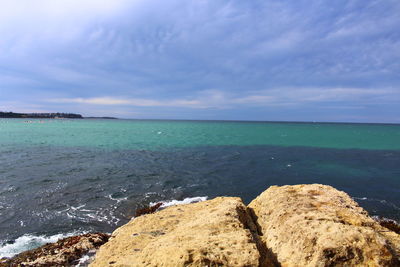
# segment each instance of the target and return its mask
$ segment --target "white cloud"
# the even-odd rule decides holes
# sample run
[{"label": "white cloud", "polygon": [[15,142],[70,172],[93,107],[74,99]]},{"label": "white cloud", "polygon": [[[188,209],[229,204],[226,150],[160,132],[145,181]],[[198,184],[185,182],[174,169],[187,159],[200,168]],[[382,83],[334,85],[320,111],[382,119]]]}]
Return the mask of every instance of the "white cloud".
[{"label": "white cloud", "polygon": [[143,107],[177,107],[200,108],[210,107],[199,101],[195,100],[178,99],[170,100],[155,100],[151,99],[131,98],[104,97],[95,97],[93,98],[67,98],[51,99],[47,100],[48,102],[59,103],[73,103],[80,104],[103,105],[119,105],[117,106],[125,105]]},{"label": "white cloud", "polygon": [[341,102],[345,103],[352,102],[358,102],[361,104],[371,104],[378,98],[380,102],[384,98],[389,101],[393,101],[400,100],[400,91],[393,89],[374,89],[352,88],[281,88],[279,89],[273,89],[240,94],[231,94],[218,90],[206,90],[191,98],[165,99],[128,98],[107,96],[105,97],[83,98],[69,98],[49,99],[48,102],[59,103],[68,103],[98,105],[128,106],[147,107],[178,107],[199,109],[212,108],[231,108],[239,106],[295,106],[328,102]]},{"label": "white cloud", "polygon": [[54,22],[64,21],[67,20],[72,21],[76,19],[92,18],[98,16],[111,16],[120,11],[130,3],[140,2],[137,0],[130,1],[126,0],[46,0],[20,0],[16,1],[10,0],[1,0],[0,18],[1,25],[5,22],[11,22],[15,23],[19,20],[21,24],[36,18],[38,23],[50,19]]},{"label": "white cloud", "polygon": [[79,43],[89,39],[87,32],[91,30],[94,26],[102,23],[106,24],[111,22],[128,9],[134,10],[135,5],[143,1],[141,0],[44,0],[20,0],[16,1],[8,0],[0,0],[0,36],[1,34],[0,47],[1,51],[0,58],[7,55],[11,58],[17,56],[25,57],[33,52],[40,55],[46,54],[46,50],[56,49],[58,46],[70,43]]}]

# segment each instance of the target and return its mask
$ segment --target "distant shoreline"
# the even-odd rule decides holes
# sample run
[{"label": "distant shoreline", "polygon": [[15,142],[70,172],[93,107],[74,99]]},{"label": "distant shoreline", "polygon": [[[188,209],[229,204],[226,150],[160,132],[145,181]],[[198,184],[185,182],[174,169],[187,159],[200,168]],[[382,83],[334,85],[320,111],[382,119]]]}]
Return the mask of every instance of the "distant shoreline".
[{"label": "distant shoreline", "polygon": [[92,117],[84,117],[80,114],[70,113],[59,113],[61,112],[53,113],[25,113],[5,112],[0,112],[0,118],[8,118],[37,119],[62,119],[66,118],[71,119],[117,119],[119,118],[107,116],[96,117],[90,116]]},{"label": "distant shoreline", "polygon": [[0,112],[0,118],[28,118],[35,119],[33,118],[46,119],[50,118],[53,119],[63,118],[76,119],[81,119],[84,117],[83,116],[79,114],[69,113],[24,113],[4,112]]}]

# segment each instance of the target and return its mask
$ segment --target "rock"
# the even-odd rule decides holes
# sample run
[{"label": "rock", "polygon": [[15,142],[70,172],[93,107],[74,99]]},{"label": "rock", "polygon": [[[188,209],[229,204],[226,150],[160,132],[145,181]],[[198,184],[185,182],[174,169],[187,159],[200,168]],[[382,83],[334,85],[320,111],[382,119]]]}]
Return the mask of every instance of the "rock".
[{"label": "rock", "polygon": [[106,242],[108,241],[109,235],[102,233],[92,233],[69,237],[60,240],[55,243],[46,244],[38,248],[23,252],[9,259],[2,260],[0,263],[0,267],[29,266],[71,266],[76,261],[91,250],[96,249]]},{"label": "rock", "polygon": [[375,220],[382,226],[398,234],[400,234],[400,224],[395,221],[394,220],[381,217],[374,217]]},{"label": "rock", "polygon": [[115,231],[108,242],[109,235],[98,233],[66,238],[52,244],[48,244],[36,249],[21,253],[10,259],[0,259],[0,267],[17,266],[74,266],[83,255],[88,259],[88,252],[94,253],[95,249],[102,245],[90,267],[112,266],[166,266],[281,266],[285,267],[296,266],[400,266],[400,245],[399,224],[395,221],[378,218],[373,219],[352,199],[345,193],[325,185],[311,184],[313,185],[272,186],[254,200],[246,207],[239,197],[221,197],[199,203],[175,206],[156,212],[161,203],[137,210],[136,214],[141,215]]},{"label": "rock", "polygon": [[155,205],[143,207],[136,210],[135,213],[135,217],[138,217],[146,214],[150,214],[156,212],[162,205],[162,203],[156,203]]},{"label": "rock", "polygon": [[240,198],[226,197],[219,197],[212,200],[197,203],[170,207],[153,214],[143,215],[134,219],[127,224],[117,229],[112,235],[109,242],[102,246],[97,253],[95,261],[89,266],[93,267],[110,266],[230,266],[259,266],[260,254],[257,248],[257,238],[256,229]]},{"label": "rock", "polygon": [[400,252],[400,236],[377,223],[352,199],[345,193],[325,185],[312,184],[308,185],[284,186],[272,186],[249,204],[253,219],[256,220],[261,240],[269,252],[281,266],[400,266],[399,256]]}]

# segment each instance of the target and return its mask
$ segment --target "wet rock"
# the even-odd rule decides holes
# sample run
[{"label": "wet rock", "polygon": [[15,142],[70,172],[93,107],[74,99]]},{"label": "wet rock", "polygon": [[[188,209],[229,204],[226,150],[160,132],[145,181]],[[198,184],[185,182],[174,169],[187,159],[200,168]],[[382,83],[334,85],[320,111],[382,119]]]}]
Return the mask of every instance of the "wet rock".
[{"label": "wet rock", "polygon": [[40,266],[44,267],[57,266],[71,266],[76,262],[84,255],[94,249],[96,249],[108,241],[110,235],[102,233],[91,233],[65,238],[60,240],[55,243],[46,244],[38,248],[23,252],[9,259],[4,259],[0,261],[0,267],[33,266]]},{"label": "wet rock", "polygon": [[380,225],[398,234],[400,234],[400,224],[393,220],[381,217],[378,217],[374,218]]},{"label": "wet rock", "polygon": [[255,222],[259,229],[260,237],[270,256],[275,257],[275,261],[282,266],[400,266],[399,256],[400,252],[400,236],[388,229],[383,227],[369,216],[358,204],[345,193],[337,190],[330,186],[314,184],[310,185],[282,186],[272,186],[249,204]]},{"label": "wet rock", "polygon": [[157,203],[157,204],[147,207],[140,208],[135,211],[135,217],[138,217],[146,214],[150,214],[156,212],[162,205],[162,203]]}]

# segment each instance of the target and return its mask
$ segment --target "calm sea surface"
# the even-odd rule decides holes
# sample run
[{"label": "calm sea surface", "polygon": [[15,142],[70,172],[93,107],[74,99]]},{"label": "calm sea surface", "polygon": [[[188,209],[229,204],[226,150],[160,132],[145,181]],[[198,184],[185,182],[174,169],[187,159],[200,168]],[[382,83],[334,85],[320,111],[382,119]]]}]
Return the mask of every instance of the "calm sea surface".
[{"label": "calm sea surface", "polygon": [[194,197],[239,196],[247,203],[271,185],[310,183],[329,184],[348,193],[371,214],[400,220],[400,125],[295,123],[231,122],[112,120],[44,120],[0,119],[0,258],[69,234],[91,231],[109,232],[131,219],[137,207],[160,201],[181,200]]}]

